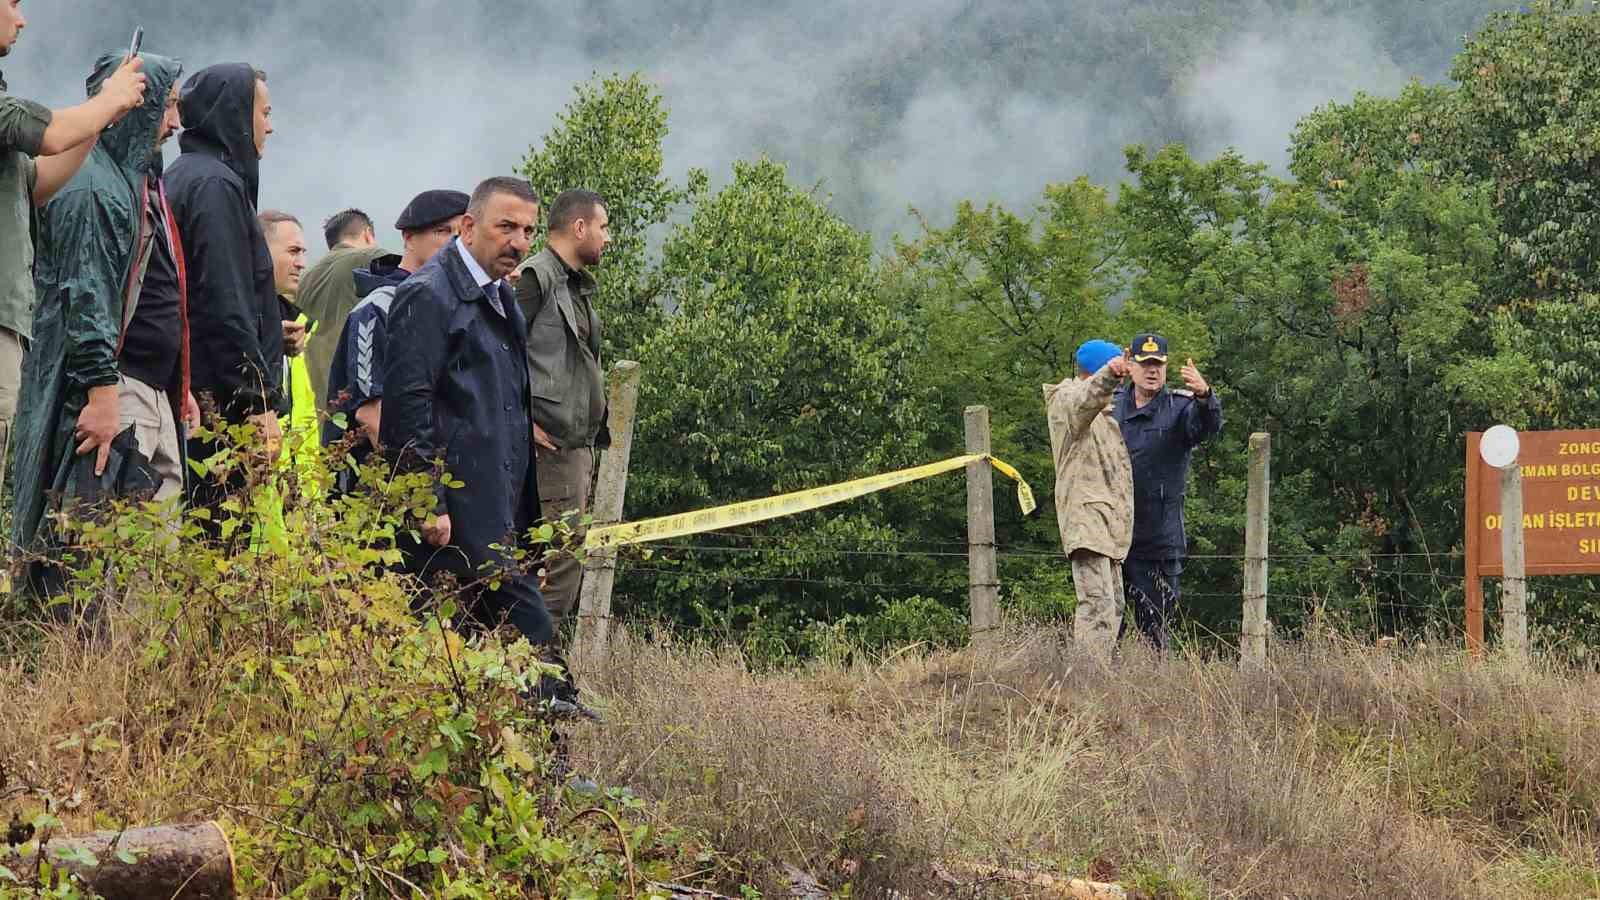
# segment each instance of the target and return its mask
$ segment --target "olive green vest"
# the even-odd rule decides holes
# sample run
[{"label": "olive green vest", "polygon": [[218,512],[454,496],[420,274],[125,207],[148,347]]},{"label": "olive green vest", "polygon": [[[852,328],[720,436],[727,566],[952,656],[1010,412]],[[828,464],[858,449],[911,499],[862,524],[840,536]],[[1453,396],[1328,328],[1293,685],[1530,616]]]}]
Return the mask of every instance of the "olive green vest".
[{"label": "olive green vest", "polygon": [[610,446],[605,385],[600,359],[601,325],[592,303],[595,284],[588,272],[577,272],[581,295],[573,297],[568,269],[549,247],[520,265],[516,296],[528,323],[527,358],[532,397],[531,417],[561,449]]}]

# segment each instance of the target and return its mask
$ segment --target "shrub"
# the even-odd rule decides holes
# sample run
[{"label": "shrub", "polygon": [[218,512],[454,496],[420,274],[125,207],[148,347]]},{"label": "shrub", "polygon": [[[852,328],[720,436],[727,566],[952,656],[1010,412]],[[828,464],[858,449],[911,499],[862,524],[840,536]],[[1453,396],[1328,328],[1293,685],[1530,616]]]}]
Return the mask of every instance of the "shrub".
[{"label": "shrub", "polygon": [[[429,475],[389,478],[376,466],[361,473],[364,490],[329,500],[327,470],[276,472],[231,449],[195,463],[198,471],[236,477],[243,488],[213,510],[137,504],[97,517],[62,517],[72,578],[56,605],[92,628],[42,627],[39,641],[0,667],[0,772],[13,780],[0,795],[25,797],[17,812],[49,816],[23,852],[58,830],[202,816],[221,819],[233,837],[243,892],[304,897],[377,895],[421,897],[632,896],[672,874],[671,848],[652,828],[635,826],[637,801],[618,791],[585,800],[564,793],[566,765],[558,742],[527,698],[538,680],[554,671],[524,639],[495,633],[466,637],[452,626],[460,594],[446,585],[428,602],[417,583],[388,569],[398,558],[394,537],[417,524],[435,503]],[[14,864],[9,880],[44,888]],[[291,498],[281,512],[265,507],[274,495]]]}]

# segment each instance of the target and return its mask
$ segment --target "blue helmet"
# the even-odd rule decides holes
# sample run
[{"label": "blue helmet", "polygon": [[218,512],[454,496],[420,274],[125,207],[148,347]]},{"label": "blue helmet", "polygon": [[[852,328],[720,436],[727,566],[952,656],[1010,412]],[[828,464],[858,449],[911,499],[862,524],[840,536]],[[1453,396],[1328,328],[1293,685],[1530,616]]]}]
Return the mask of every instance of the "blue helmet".
[{"label": "blue helmet", "polygon": [[1090,373],[1097,373],[1108,361],[1123,354],[1123,349],[1116,344],[1102,339],[1093,339],[1085,342],[1078,348],[1075,354],[1075,362],[1082,371]]}]

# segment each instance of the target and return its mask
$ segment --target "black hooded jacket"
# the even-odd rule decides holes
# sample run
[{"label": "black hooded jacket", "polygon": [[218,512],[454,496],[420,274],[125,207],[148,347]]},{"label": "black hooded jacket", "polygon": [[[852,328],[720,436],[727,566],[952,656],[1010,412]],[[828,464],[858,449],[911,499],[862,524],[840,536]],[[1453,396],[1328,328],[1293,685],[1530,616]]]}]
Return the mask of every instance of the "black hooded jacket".
[{"label": "black hooded jacket", "polygon": [[219,64],[201,70],[188,79],[180,92],[180,112],[184,129],[180,137],[181,154],[165,174],[165,183],[186,257],[192,356],[192,390],[197,397],[210,393],[218,411],[231,423],[271,409],[286,415],[287,403],[281,392],[283,349],[281,321],[270,252],[256,218],[259,161],[254,142],[255,72],[248,64]]}]

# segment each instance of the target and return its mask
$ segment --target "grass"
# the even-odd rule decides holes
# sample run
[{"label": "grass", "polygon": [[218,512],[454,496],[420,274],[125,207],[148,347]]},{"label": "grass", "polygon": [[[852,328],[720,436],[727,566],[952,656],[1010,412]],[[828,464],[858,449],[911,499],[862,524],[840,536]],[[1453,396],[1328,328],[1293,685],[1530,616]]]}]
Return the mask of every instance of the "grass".
[{"label": "grass", "polygon": [[[1233,660],[1186,654],[1161,659],[1129,645],[1109,670],[1075,662],[1065,636],[1035,627],[957,653],[920,648],[757,672],[731,647],[649,644],[618,635],[609,666],[586,686],[609,720],[571,730],[574,766],[606,786],[626,786],[645,802],[641,815],[678,846],[675,879],[785,897],[790,866],[852,896],[1052,896],[1005,873],[1041,873],[1116,882],[1144,898],[1545,898],[1599,896],[1600,676],[1539,668],[1522,671],[1440,650],[1380,651],[1330,639],[1278,647],[1266,673],[1241,673]],[[246,833],[255,825],[229,812],[275,802],[259,761],[242,758],[236,742],[276,726],[270,715],[193,727],[194,698],[175,694],[214,690],[214,682],[178,683],[206,666],[168,666],[172,678],[141,677],[141,642],[117,635],[91,653],[68,631],[46,631],[0,666],[0,782],[30,784],[63,801],[59,813],[69,830],[221,816]],[[24,803],[0,785],[0,818]],[[291,772],[314,761],[285,757],[271,767]]]},{"label": "grass", "polygon": [[666,649],[619,639],[610,666],[592,685],[610,711],[611,723],[576,735],[576,757],[602,782],[632,784],[664,823],[697,830],[723,851],[729,877],[780,889],[780,860],[868,896],[888,891],[1021,897],[1019,884],[951,884],[948,875],[969,863],[1113,879],[1146,897],[1563,897],[1600,895],[1595,775],[1600,762],[1600,679],[1585,673],[1515,670],[1441,651],[1378,651],[1332,640],[1277,648],[1269,672],[1244,675],[1233,661],[1181,655],[1163,660],[1128,646],[1110,671],[1074,663],[1061,634],[1038,629],[957,653],[917,651],[757,675],[731,649]]}]

